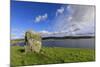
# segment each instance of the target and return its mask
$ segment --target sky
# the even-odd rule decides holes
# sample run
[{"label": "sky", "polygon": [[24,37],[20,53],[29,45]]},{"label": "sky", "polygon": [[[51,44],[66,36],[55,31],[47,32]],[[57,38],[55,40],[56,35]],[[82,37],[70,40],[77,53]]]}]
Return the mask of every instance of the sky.
[{"label": "sky", "polygon": [[[63,4],[46,3],[32,2],[15,1],[13,0],[11,3],[11,39],[22,38],[24,37],[24,33],[28,30],[33,30],[33,31],[45,34],[51,34],[55,33],[57,34],[61,33],[63,36],[70,35],[80,35],[80,34],[85,36],[86,35],[92,35],[90,34],[94,35],[95,31],[95,6],[91,5],[79,5]],[[65,34],[62,33],[67,33]]]}]

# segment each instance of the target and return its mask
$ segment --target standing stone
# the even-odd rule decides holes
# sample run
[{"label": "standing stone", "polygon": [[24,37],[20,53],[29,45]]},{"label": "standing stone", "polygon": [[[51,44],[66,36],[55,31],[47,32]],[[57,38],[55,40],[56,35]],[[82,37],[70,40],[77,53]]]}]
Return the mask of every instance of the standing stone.
[{"label": "standing stone", "polygon": [[42,46],[41,42],[41,38],[40,34],[35,32],[29,31],[28,30],[25,34],[25,44],[26,42],[25,51],[27,52],[31,52],[29,51],[33,52],[31,51],[38,53],[40,52]]}]

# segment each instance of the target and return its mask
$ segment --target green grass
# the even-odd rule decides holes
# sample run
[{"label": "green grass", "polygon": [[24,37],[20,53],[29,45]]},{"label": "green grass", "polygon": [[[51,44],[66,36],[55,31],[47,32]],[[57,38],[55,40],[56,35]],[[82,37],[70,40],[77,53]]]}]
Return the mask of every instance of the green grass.
[{"label": "green grass", "polygon": [[11,46],[11,65],[12,67],[19,66],[33,65],[48,64],[62,63],[81,62],[95,61],[95,51],[92,49],[87,49],[73,48],[67,48],[53,47],[55,48],[49,47],[43,47],[40,53],[39,54],[31,52],[30,52],[26,54],[25,55],[24,48],[25,47],[15,46]]}]

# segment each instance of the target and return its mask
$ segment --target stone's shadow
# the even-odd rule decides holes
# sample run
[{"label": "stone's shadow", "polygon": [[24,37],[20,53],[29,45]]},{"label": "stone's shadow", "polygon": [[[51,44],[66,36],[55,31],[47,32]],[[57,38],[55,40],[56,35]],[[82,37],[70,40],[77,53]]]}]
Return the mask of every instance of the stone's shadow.
[{"label": "stone's shadow", "polygon": [[20,52],[23,53],[25,52],[25,49],[19,49]]}]

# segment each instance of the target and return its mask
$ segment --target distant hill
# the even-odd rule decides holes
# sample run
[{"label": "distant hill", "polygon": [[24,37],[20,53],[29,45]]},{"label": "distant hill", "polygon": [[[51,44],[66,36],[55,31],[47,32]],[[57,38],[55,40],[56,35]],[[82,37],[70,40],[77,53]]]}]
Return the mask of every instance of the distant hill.
[{"label": "distant hill", "polygon": [[[50,36],[46,37],[42,37],[43,40],[50,39],[81,39],[82,37],[82,39],[95,38],[95,36],[69,36],[59,37],[53,36]],[[14,39],[10,41],[16,41],[16,42],[20,41],[24,41],[24,39]]]},{"label": "distant hill", "polygon": [[42,38],[43,40],[48,39],[80,39],[83,38],[81,39],[85,38],[83,39],[91,38],[95,38],[95,36],[65,36],[63,37],[44,37]]}]

